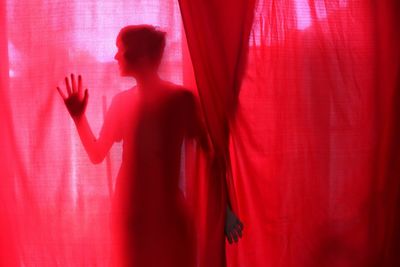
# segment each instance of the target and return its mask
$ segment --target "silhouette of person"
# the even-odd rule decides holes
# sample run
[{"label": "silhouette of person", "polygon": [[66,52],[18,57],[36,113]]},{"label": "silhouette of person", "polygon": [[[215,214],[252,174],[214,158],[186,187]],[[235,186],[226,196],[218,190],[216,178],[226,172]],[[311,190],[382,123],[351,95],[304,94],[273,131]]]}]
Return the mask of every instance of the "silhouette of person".
[{"label": "silhouette of person", "polygon": [[[164,267],[195,266],[193,229],[186,208],[183,194],[179,187],[181,148],[184,138],[196,139],[204,150],[208,151],[207,136],[200,118],[195,97],[190,91],[159,78],[158,71],[165,45],[165,33],[149,25],[135,25],[122,28],[117,38],[116,44],[118,48],[115,58],[118,62],[121,76],[129,76],[135,78],[137,82],[136,87],[122,92],[114,96],[98,138],[95,138],[85,115],[88,98],[88,89],[83,90],[81,75],[76,80],[74,74],[65,78],[66,92],[57,87],[76,126],[83,145],[92,163],[101,163],[114,142],[123,141],[122,161],[117,177],[113,199],[112,212],[113,253],[111,266],[129,266]],[[243,225],[231,210],[227,207],[225,233],[230,243],[241,235]]]}]

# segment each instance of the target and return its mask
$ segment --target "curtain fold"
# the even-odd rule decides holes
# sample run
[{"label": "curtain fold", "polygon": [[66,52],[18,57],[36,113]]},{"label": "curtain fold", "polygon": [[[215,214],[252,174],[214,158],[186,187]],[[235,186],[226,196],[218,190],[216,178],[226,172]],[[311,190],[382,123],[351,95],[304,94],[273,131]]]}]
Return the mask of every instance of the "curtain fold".
[{"label": "curtain fold", "polygon": [[378,109],[380,136],[379,159],[377,170],[377,175],[378,185],[381,189],[382,194],[376,197],[377,200],[375,218],[378,237],[376,247],[376,266],[396,266],[400,264],[400,256],[397,254],[400,249],[400,233],[398,225],[400,224],[400,153],[400,143],[397,138],[400,133],[400,50],[400,32],[398,27],[400,12],[400,3],[397,1],[384,1],[373,3],[373,9],[376,20],[375,29],[375,36],[378,41],[376,45],[376,64],[377,76],[375,81],[375,85],[377,89],[377,97],[380,101],[378,104]]},{"label": "curtain fold", "polygon": [[[223,164],[218,166],[214,173],[200,177],[195,175],[190,179],[198,182],[191,186],[196,187],[198,193],[203,194],[198,197],[196,216],[202,218],[197,220],[202,222],[198,229],[199,251],[199,266],[225,266],[225,245],[223,233],[226,207],[229,203],[235,211],[236,204],[232,180],[229,153],[229,124],[236,112],[238,97],[246,63],[248,48],[248,40],[252,24],[255,0],[245,1],[241,0],[231,1],[227,4],[223,1],[193,1],[179,0],[180,8],[198,92],[206,123],[209,132],[214,153],[216,158],[222,158]],[[201,167],[204,162],[198,162]]]},{"label": "curtain fold", "polygon": [[8,266],[12,267],[17,266],[18,260],[17,246],[16,242],[15,233],[16,214],[13,212],[13,208],[15,197],[13,193],[13,186],[14,164],[12,154],[8,153],[12,151],[10,141],[12,137],[12,130],[10,118],[10,107],[8,101],[8,70],[8,60],[6,22],[6,6],[3,0],[0,4],[0,160],[1,164],[0,173],[0,230],[0,266]]},{"label": "curtain fold", "polygon": [[181,12],[189,49],[201,102],[203,106],[212,141],[216,149],[222,150],[227,142],[228,129],[227,120],[232,117],[236,108],[241,82],[245,67],[249,36],[253,19],[254,1],[233,1],[228,5],[222,1],[189,1],[181,0],[180,4]]}]

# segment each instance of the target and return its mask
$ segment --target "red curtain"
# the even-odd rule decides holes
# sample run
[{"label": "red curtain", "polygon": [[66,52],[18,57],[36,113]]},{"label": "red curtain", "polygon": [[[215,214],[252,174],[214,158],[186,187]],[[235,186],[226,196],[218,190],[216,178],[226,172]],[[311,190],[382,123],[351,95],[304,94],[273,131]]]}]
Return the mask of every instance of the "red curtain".
[{"label": "red curtain", "polygon": [[194,175],[190,180],[194,182],[193,190],[199,192],[198,203],[195,207],[196,215],[201,218],[196,220],[202,222],[198,227],[199,257],[201,266],[225,266],[225,256],[223,232],[226,206],[231,205],[235,211],[236,206],[235,195],[228,193],[233,192],[229,153],[229,120],[234,117],[237,104],[238,94],[244,72],[248,45],[248,40],[251,28],[254,5],[254,1],[230,1],[229,6],[223,1],[201,1],[183,0],[179,1],[193,67],[200,100],[204,111],[205,121],[209,131],[216,159],[220,158],[224,163],[219,165],[217,170],[210,175],[201,177]]},{"label": "red curtain", "polygon": [[[193,66],[199,96],[215,151],[224,156],[228,170],[229,200],[244,224],[244,235],[238,244],[226,247],[227,266],[306,266],[399,266],[400,230],[399,134],[400,76],[400,34],[397,26],[400,13],[398,1],[328,0],[188,1],[59,1],[0,1],[0,175],[0,266],[108,266],[110,241],[108,218],[115,174],[120,160],[120,144],[115,146],[103,165],[91,166],[55,88],[69,72],[80,72],[91,93],[87,113],[95,129],[99,131],[109,99],[118,92],[131,87],[132,81],[118,77],[116,64],[112,62],[118,30],[128,24],[155,24],[168,32],[166,53],[162,68],[163,77],[179,84],[183,83],[194,89],[191,70]],[[200,262],[204,266],[219,266],[224,264],[222,227],[226,195],[223,177],[208,177],[198,189],[203,218],[201,231]],[[193,154],[188,153],[185,168],[197,171],[197,177],[204,173]]]},{"label": "red curtain", "polygon": [[5,16],[6,12],[5,7],[2,3],[0,6],[0,24],[1,28],[0,39],[0,56],[1,60],[0,69],[0,119],[1,123],[0,138],[0,158],[1,166],[0,175],[1,179],[0,194],[0,266],[17,266],[18,261],[16,240],[14,236],[15,231],[13,218],[15,218],[11,208],[13,205],[13,197],[10,188],[12,187],[11,174],[12,176],[14,162],[13,155],[8,152],[12,152],[13,143],[9,143],[12,139],[12,126],[10,118],[10,114],[9,103],[3,100],[7,99],[8,93],[5,89],[8,83],[8,59],[6,41],[6,23]]},{"label": "red curtain", "polygon": [[[227,144],[226,137],[230,133],[230,155],[233,172],[231,199],[237,199],[236,211],[246,224],[244,238],[237,246],[229,247],[227,257],[230,266],[397,266],[399,258],[394,252],[398,248],[398,191],[399,187],[398,154],[399,143],[395,138],[397,130],[399,75],[399,34],[396,28],[399,6],[395,1],[372,2],[366,1],[325,1],[321,0],[275,1],[257,1],[249,46],[240,46],[247,37],[247,28],[251,23],[252,2],[234,1],[228,4],[203,1],[181,1],[181,8],[199,92],[214,142],[219,148]],[[240,87],[242,63],[247,51],[248,55],[247,67],[242,87]]]},{"label": "red curtain", "polygon": [[237,115],[231,122],[231,155],[239,215],[243,219],[246,230],[242,242],[228,252],[233,266],[398,266],[399,257],[393,252],[398,250],[398,212],[399,166],[397,133],[399,110],[399,37],[398,26],[399,6],[395,1],[311,1],[259,1],[255,10],[253,29],[250,40],[247,72],[240,93]]}]

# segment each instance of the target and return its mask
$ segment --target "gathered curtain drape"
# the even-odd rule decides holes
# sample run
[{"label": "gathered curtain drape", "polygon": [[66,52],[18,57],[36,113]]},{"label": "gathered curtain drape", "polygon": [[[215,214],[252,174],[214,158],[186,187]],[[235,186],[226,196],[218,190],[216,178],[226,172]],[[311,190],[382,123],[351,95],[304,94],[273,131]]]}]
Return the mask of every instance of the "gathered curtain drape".
[{"label": "gathered curtain drape", "polygon": [[192,191],[196,191],[200,194],[197,198],[196,215],[202,219],[196,220],[203,222],[198,226],[199,254],[199,265],[204,266],[225,266],[224,236],[220,234],[224,228],[225,212],[227,204],[235,210],[236,204],[231,173],[229,150],[229,122],[234,116],[237,105],[238,95],[245,67],[249,36],[252,24],[255,1],[245,1],[241,0],[231,1],[228,6],[224,1],[192,1],[182,0],[179,1],[189,50],[195,76],[198,93],[213,148],[213,157],[220,158],[218,169],[208,177],[201,177],[194,175],[190,180],[194,182]]},{"label": "gathered curtain drape", "polygon": [[[130,24],[155,24],[167,32],[167,45],[161,71],[163,78],[197,91],[215,155],[224,159],[219,176],[209,177],[204,170],[204,159],[194,144],[186,143],[182,171],[185,181],[183,187],[196,198],[192,207],[198,223],[198,266],[354,267],[363,266],[391,267],[400,265],[400,196],[399,128],[400,84],[400,34],[398,26],[400,6],[397,0],[314,0],[156,1],[43,1],[39,0],[19,1],[0,1],[0,266],[108,266],[110,250],[109,210],[115,175],[120,161],[121,147],[116,143],[103,165],[94,166],[89,162],[70,119],[55,89],[69,72],[80,72],[90,92],[87,114],[95,130],[100,129],[105,111],[113,95],[132,86],[132,80],[118,77],[117,66],[113,62],[116,35],[121,27]],[[244,235],[238,244],[224,248],[223,227],[225,207],[229,202],[244,224]]]}]

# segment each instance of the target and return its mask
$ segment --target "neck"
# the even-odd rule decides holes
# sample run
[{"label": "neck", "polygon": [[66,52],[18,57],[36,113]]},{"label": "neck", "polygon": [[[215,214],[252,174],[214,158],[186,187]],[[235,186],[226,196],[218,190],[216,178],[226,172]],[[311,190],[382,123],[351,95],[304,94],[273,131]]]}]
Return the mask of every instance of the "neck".
[{"label": "neck", "polygon": [[140,91],[147,92],[151,91],[157,88],[161,80],[159,76],[156,72],[151,72],[153,73],[144,73],[135,77],[137,82],[137,86]]}]

